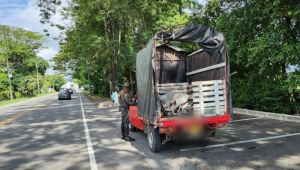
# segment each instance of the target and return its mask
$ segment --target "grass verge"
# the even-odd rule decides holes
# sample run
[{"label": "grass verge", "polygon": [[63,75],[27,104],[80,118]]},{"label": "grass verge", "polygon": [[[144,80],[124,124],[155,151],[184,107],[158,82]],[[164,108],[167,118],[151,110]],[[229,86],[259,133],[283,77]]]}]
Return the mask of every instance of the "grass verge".
[{"label": "grass verge", "polygon": [[[87,97],[91,97],[89,91],[83,91],[83,92]],[[102,98],[94,94],[93,93],[92,91],[92,98],[99,99],[97,98]]]},{"label": "grass verge", "polygon": [[11,100],[5,100],[0,102],[0,106],[9,104],[18,102],[26,100],[37,97],[45,96],[50,94],[54,94],[50,92],[48,93],[43,93],[39,95],[35,95],[31,97],[26,98],[24,97]]}]

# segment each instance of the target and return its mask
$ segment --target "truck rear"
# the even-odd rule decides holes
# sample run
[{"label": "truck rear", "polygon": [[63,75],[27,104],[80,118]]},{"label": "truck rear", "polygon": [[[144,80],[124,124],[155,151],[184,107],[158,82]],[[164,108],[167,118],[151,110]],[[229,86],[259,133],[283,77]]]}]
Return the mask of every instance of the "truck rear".
[{"label": "truck rear", "polygon": [[[130,107],[131,130],[134,131],[137,127],[147,133],[150,149],[153,153],[161,150],[162,145],[171,140],[190,141],[203,142],[205,138],[214,136],[218,128],[226,127],[232,114],[232,108],[229,72],[229,58],[226,43],[223,34],[212,28],[201,24],[187,24],[183,27],[173,26],[169,31],[161,30],[148,44],[145,48],[138,53],[137,58],[137,77],[138,105]],[[176,41],[189,44],[196,49],[192,51],[184,50],[179,45],[173,46],[169,44]]]}]

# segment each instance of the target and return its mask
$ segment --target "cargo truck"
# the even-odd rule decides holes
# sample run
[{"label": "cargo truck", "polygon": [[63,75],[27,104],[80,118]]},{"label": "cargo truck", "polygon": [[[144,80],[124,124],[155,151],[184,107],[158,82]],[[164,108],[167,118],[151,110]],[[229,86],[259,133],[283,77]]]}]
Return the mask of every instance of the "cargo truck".
[{"label": "cargo truck", "polygon": [[[171,140],[194,141],[201,143],[208,137],[214,137],[217,129],[226,127],[232,116],[231,86],[230,81],[229,57],[226,42],[222,33],[210,27],[204,25],[191,23],[193,24],[179,24],[160,30],[154,37],[137,55],[136,69],[137,75],[137,94],[134,100],[137,100],[137,106],[130,106],[130,130],[134,131],[137,129],[143,130],[147,135],[149,145],[151,152],[159,152],[164,144]],[[195,49],[191,51],[179,48],[185,44]]]}]

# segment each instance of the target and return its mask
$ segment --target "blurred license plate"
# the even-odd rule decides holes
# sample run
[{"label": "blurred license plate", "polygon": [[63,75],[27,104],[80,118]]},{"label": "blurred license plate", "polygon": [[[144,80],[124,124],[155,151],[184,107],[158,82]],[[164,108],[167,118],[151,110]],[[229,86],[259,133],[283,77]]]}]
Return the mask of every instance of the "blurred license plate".
[{"label": "blurred license plate", "polygon": [[64,93],[63,95],[65,95]]},{"label": "blurred license plate", "polygon": [[203,130],[202,126],[196,125],[192,126],[189,127],[189,132],[194,133],[201,132]]}]

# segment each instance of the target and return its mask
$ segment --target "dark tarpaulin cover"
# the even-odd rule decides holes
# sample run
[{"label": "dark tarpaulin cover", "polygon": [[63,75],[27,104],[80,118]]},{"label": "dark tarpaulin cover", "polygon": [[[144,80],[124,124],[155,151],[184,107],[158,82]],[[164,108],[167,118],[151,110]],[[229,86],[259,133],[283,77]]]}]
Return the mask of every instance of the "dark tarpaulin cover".
[{"label": "dark tarpaulin cover", "polygon": [[224,35],[220,32],[208,26],[200,24],[199,24],[192,23],[187,26],[176,30],[176,31],[172,33],[164,32],[160,32],[155,35],[155,39],[166,40],[177,41],[194,43],[198,45],[205,51],[210,55],[212,55],[216,53],[222,53],[224,49],[226,41]]},{"label": "dark tarpaulin cover", "polygon": [[[194,43],[200,46],[207,54],[211,56],[211,65],[213,65],[225,61],[224,47],[226,50],[226,60],[227,75],[230,74],[229,59],[228,50],[227,50],[225,38],[222,33],[210,27],[204,25],[198,24],[189,24],[188,26],[178,29],[171,33],[165,32],[160,32],[156,34],[154,38],[156,39],[166,41],[164,40],[187,42]],[[139,102],[138,106],[139,116],[150,121],[154,122],[158,122],[157,107],[155,101],[156,96],[152,92],[154,87],[153,86],[156,82],[156,78],[154,72],[153,55],[154,57],[154,40],[151,40],[146,47],[137,54],[137,63],[136,67],[137,75],[137,87],[139,98],[138,100]],[[228,110],[230,115],[232,116],[233,112],[231,96],[231,89],[230,78],[227,78],[227,90]],[[212,70],[211,72],[212,76],[211,80],[218,79],[225,77],[224,68],[220,69]],[[203,72],[200,78],[193,81],[203,81],[207,80],[208,72],[206,72],[206,76]],[[207,56],[204,57],[202,65],[199,68],[207,67],[207,60],[208,62]],[[189,67],[189,72],[199,69],[194,66]],[[195,60],[194,56],[192,59]]]},{"label": "dark tarpaulin cover", "polygon": [[137,81],[138,106],[138,112],[139,116],[145,119],[149,120],[154,121],[158,119],[158,115],[156,114],[157,108],[155,101],[155,97],[153,91],[153,81],[154,70],[152,66],[152,59],[154,55],[154,40],[152,40],[148,43],[147,47],[140,51],[137,55],[136,65]]}]

